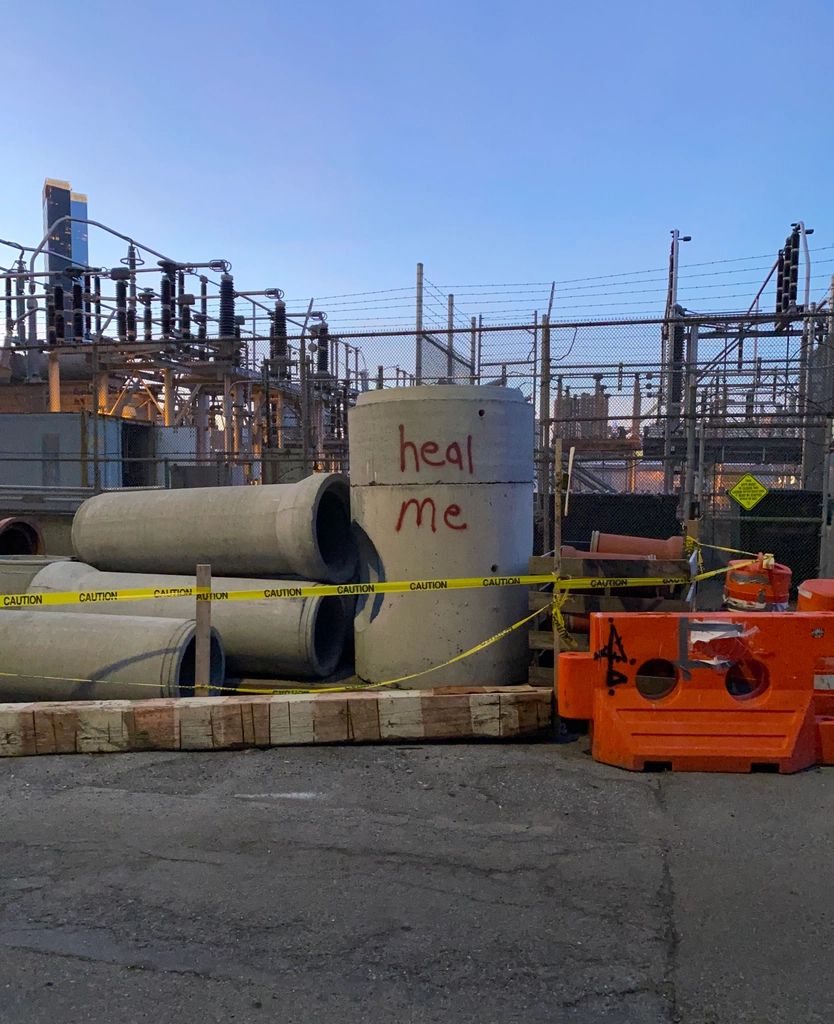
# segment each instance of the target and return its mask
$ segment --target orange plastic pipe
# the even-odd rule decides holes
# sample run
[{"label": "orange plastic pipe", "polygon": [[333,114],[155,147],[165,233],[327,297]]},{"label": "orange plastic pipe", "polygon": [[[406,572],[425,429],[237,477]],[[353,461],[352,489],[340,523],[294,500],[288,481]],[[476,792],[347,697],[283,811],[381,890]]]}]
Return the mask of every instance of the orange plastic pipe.
[{"label": "orange plastic pipe", "polygon": [[665,540],[625,535],[608,534],[594,531],[591,540],[591,550],[600,553],[628,554],[645,557],[653,554],[656,558],[679,559],[683,557],[683,550],[684,540],[682,536],[672,536]]}]

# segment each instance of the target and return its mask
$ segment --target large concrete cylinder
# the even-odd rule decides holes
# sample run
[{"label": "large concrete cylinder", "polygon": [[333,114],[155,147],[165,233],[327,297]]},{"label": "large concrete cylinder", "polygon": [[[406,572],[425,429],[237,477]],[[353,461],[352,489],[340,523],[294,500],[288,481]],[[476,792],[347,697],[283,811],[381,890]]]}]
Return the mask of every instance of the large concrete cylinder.
[{"label": "large concrete cylinder", "polygon": [[[353,599],[328,596],[320,598],[300,598],[222,602],[212,602],[211,619],[223,640],[228,673],[235,676],[255,675],[321,678],[334,671],[341,657],[350,626]],[[28,593],[87,591],[101,592],[150,588],[164,592],[195,586],[195,576],[101,572],[85,564],[76,562],[56,562],[40,571],[28,587]],[[39,611],[185,618],[194,616],[196,604],[194,596],[119,602],[102,602],[45,607]],[[212,590],[219,591],[277,589],[305,585],[296,581],[286,581],[212,577]]]},{"label": "large concrete cylinder", "polygon": [[340,474],[317,474],[293,484],[115,492],[100,494],[87,500],[76,513],[71,534],[77,558],[105,571],[193,573],[197,564],[210,564],[215,576],[263,576],[287,574],[317,581],[341,583],[351,580],[356,570],[356,554],[350,530],[348,480]]},{"label": "large concrete cylinder", "polygon": [[[463,577],[499,578],[526,573],[533,540],[533,409],[516,389],[473,386],[424,386],[368,392],[360,396],[349,417],[352,511],[359,539],[361,579],[365,582]],[[387,681],[441,664],[523,618],[527,612],[527,587],[497,586],[479,590],[437,590],[361,598],[355,619],[356,671],[361,678],[374,682]],[[526,629],[520,629],[472,657],[402,685],[425,688],[441,685],[503,685],[526,681],[528,657]]]},{"label": "large concrete cylinder", "polygon": [[[195,621],[171,618],[113,617],[102,615],[79,616],[62,613],[44,615],[39,611],[0,611],[0,701],[142,699],[193,696],[195,681]],[[221,686],[225,677],[223,648],[216,630],[212,631],[210,654],[210,686]]]}]

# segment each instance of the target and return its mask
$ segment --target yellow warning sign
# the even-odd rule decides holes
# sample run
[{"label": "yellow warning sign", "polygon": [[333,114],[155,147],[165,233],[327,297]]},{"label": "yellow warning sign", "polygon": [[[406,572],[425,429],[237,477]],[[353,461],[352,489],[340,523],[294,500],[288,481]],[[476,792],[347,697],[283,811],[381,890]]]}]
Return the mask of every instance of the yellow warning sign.
[{"label": "yellow warning sign", "polygon": [[748,473],[743,476],[727,493],[741,506],[748,511],[757,505],[768,492],[768,488],[752,475]]}]

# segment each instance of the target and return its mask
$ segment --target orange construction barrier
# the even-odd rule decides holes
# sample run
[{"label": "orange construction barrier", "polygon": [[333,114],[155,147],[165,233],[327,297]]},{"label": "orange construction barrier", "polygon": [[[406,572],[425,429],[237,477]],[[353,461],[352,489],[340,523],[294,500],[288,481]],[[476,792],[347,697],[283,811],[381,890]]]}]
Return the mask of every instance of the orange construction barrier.
[{"label": "orange construction barrier", "polygon": [[834,579],[810,579],[800,584],[798,588],[797,611],[834,611]]},{"label": "orange construction barrier", "polygon": [[[592,613],[589,653],[561,653],[558,670],[558,710],[563,717],[591,719],[592,755],[599,761],[636,771],[655,766],[681,771],[747,772],[758,769],[792,773],[816,763],[818,738],[815,676],[834,655],[834,613]],[[834,757],[834,732],[832,728],[831,752]]]},{"label": "orange construction barrier", "polygon": [[758,561],[730,560],[724,588],[724,604],[731,611],[786,611],[788,607],[789,595],[792,573],[790,567],[774,562],[772,556],[759,554]]}]

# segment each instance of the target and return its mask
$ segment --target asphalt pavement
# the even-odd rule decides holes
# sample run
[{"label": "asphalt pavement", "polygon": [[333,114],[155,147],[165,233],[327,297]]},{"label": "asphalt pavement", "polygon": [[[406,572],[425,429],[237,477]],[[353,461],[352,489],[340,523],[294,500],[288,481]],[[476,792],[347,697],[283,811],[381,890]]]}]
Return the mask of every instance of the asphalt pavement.
[{"label": "asphalt pavement", "polygon": [[510,1024],[609,1024],[828,1024],[834,1017],[832,823],[834,819],[834,771],[822,768],[793,776],[756,775],[632,774],[592,763],[582,740],[572,744],[497,744],[290,748],[243,752],[46,757],[0,760],[0,1021],[4,1024],[109,1024],[211,1022],[306,1024]]}]

